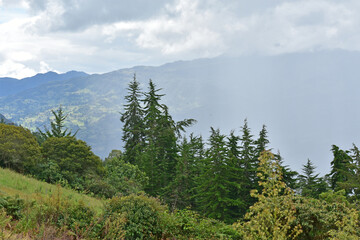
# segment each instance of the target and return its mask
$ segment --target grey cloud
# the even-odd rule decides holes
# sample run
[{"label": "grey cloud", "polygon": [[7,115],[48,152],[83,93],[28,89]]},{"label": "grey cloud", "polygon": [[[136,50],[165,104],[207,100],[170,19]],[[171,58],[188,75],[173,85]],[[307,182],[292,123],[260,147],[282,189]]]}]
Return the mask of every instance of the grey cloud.
[{"label": "grey cloud", "polygon": [[34,14],[38,14],[42,12],[46,12],[51,8],[51,4],[55,4],[62,8],[63,12],[58,16],[48,16],[55,18],[50,26],[50,30],[56,31],[59,30],[65,30],[72,31],[81,30],[93,25],[110,23],[120,21],[144,20],[160,13],[163,8],[173,1],[163,0],[154,0],[150,1],[136,0],[100,0],[102,1],[94,0],[59,0],[50,2],[46,0],[28,0],[31,11]]},{"label": "grey cloud", "polygon": [[0,0],[0,5],[3,4],[1,5],[10,7],[14,6],[18,6],[21,5],[23,1],[21,0]]}]

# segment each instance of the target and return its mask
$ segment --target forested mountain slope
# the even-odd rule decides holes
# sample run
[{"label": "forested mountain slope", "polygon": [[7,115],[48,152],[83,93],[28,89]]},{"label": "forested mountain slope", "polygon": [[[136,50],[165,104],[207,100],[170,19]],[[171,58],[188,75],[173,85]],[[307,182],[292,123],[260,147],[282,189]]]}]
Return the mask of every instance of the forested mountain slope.
[{"label": "forested mountain slope", "polygon": [[[55,109],[61,104],[69,115],[69,127],[75,130],[79,129],[78,137],[88,142],[93,148],[94,152],[104,157],[113,149],[119,149],[121,145],[121,124],[119,120],[127,85],[135,73],[143,88],[147,86],[147,82],[151,78],[157,86],[161,87],[166,95],[164,99],[175,119],[193,118],[199,121],[191,130],[198,134],[209,135],[209,126],[219,127],[225,132],[235,128],[239,128],[244,119],[248,117],[256,133],[264,122],[267,126],[272,137],[272,145],[279,149],[286,160],[296,169],[300,169],[301,163],[308,158],[313,159],[316,165],[325,165],[319,162],[330,162],[330,146],[335,143],[347,147],[358,140],[360,113],[353,110],[352,102],[360,102],[360,96],[357,92],[360,87],[360,70],[357,65],[360,60],[360,54],[341,51],[326,51],[319,52],[262,57],[258,56],[235,57],[223,57],[175,62],[156,67],[148,67],[142,66],[119,70],[103,74],[96,74],[47,83],[35,88],[29,89],[13,95],[0,98],[0,112],[17,122],[34,130],[46,124],[50,115],[50,109]],[[324,173],[330,166],[324,166]]]}]

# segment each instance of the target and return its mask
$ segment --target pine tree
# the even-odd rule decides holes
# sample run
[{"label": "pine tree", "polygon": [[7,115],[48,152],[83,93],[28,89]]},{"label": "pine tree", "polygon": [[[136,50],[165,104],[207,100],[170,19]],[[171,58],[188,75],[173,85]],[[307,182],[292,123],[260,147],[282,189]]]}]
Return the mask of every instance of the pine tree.
[{"label": "pine tree", "polygon": [[[169,163],[168,161],[174,162],[176,160],[172,159],[174,152],[176,155],[176,139],[175,134],[170,127],[171,125],[170,120],[170,116],[168,115],[166,106],[160,104],[161,97],[165,95],[157,93],[162,89],[157,89],[154,83],[150,79],[149,84],[149,88],[147,93],[145,93],[145,99],[143,100],[145,104],[144,113],[145,137],[145,142],[146,146],[142,155],[141,164],[141,169],[146,173],[149,178],[149,184],[146,188],[147,192],[155,196],[161,194],[161,190],[168,184],[167,178],[171,173],[167,172]],[[174,171],[174,168],[170,170]]]},{"label": "pine tree", "polygon": [[356,200],[360,199],[360,151],[357,146],[353,143],[353,148],[348,151],[346,151],[351,159],[348,165],[348,171],[342,171],[345,175],[346,180],[342,182],[341,181],[336,184],[338,184],[340,188],[345,189],[347,193],[351,196],[352,199]]},{"label": "pine tree", "polygon": [[268,144],[270,143],[268,139],[266,126],[264,124],[262,128],[262,129],[259,134],[259,137],[255,142],[256,147],[255,150],[256,159],[258,159],[263,151],[265,150],[269,150],[271,149],[267,149]]},{"label": "pine tree", "polygon": [[293,190],[297,188],[298,186],[297,180],[298,172],[291,170],[289,166],[288,165],[284,165],[284,161],[280,153],[280,151],[278,151],[278,153],[274,155],[275,158],[280,166],[282,170],[283,179],[286,185]]},{"label": "pine tree", "polygon": [[177,154],[178,154],[177,142],[177,138],[184,129],[196,121],[192,119],[186,119],[179,122],[175,122],[169,113],[167,106],[160,103],[161,98],[165,95],[157,93],[162,89],[157,89],[154,83],[150,79],[148,91],[145,95],[144,104],[145,102],[144,115],[144,133],[145,147],[141,155],[140,169],[144,170],[149,178],[149,184],[146,189],[151,195],[164,195],[166,186],[173,181],[175,174]]},{"label": "pine tree", "polygon": [[302,196],[307,197],[318,198],[319,194],[326,191],[327,189],[325,181],[321,178],[320,179],[319,174],[315,174],[315,167],[313,163],[308,159],[307,164],[303,165],[302,172],[303,170],[303,175],[299,175],[298,180],[299,178],[299,185],[300,191]]},{"label": "pine tree", "polygon": [[348,180],[350,175],[352,174],[352,170],[350,164],[352,160],[350,156],[348,151],[341,150],[338,146],[334,145],[332,145],[332,150],[334,158],[332,162],[331,163],[332,168],[330,174],[328,175],[330,179],[331,187],[334,190],[342,189],[340,185]]},{"label": "pine tree", "polygon": [[244,124],[242,128],[242,135],[240,139],[240,150],[239,157],[244,170],[244,178],[242,184],[242,189],[241,195],[243,200],[247,203],[247,207],[248,207],[255,203],[255,199],[250,196],[250,191],[253,189],[259,189],[257,179],[256,172],[258,165],[258,161],[256,158],[255,147],[253,137],[251,134],[250,128],[248,126],[247,119],[245,119]]},{"label": "pine tree", "polygon": [[67,114],[65,115],[61,106],[56,110],[57,111],[51,110],[52,113],[55,118],[55,120],[50,122],[51,126],[50,130],[45,127],[45,132],[41,131],[38,127],[38,130],[40,134],[42,139],[45,140],[51,137],[59,138],[64,137],[68,137],[70,136],[75,137],[78,131],[76,131],[73,135],[72,132],[67,128],[65,128],[64,122],[68,116]]},{"label": "pine tree", "polygon": [[222,220],[229,221],[228,217],[230,216],[230,206],[232,205],[232,201],[228,198],[230,189],[227,180],[228,173],[227,162],[227,151],[225,139],[225,135],[220,134],[220,130],[211,128],[211,135],[209,139],[209,148],[206,152],[204,163],[205,168],[201,174],[199,184],[196,190],[198,191],[196,198],[202,212],[205,216]]},{"label": "pine tree", "polygon": [[[229,198],[234,202],[229,206],[230,212],[229,210],[230,215],[228,218],[233,222],[241,217],[243,217],[247,210],[248,205],[243,195],[245,193],[242,191],[243,184],[247,181],[244,177],[244,168],[243,163],[240,158],[240,147],[239,145],[240,137],[235,135],[233,130],[232,132],[231,130],[230,135],[227,139],[227,153],[228,159],[227,163],[228,171],[227,180],[229,184]],[[246,193],[246,195],[250,193]]]},{"label": "pine tree", "polygon": [[199,174],[199,163],[202,159],[202,154],[204,145],[201,137],[194,137],[192,133],[188,140],[184,137],[179,147],[179,154],[177,158],[176,173],[174,180],[166,187],[166,191],[165,196],[167,201],[173,210],[178,209],[182,209],[186,207],[190,207],[195,208],[195,203],[192,197],[194,195],[195,181]]},{"label": "pine tree", "polygon": [[120,120],[124,123],[123,128],[123,134],[122,139],[125,143],[124,150],[124,160],[132,164],[139,164],[138,159],[138,155],[141,150],[144,146],[144,111],[141,105],[141,93],[139,83],[136,79],[135,73],[133,79],[130,83],[128,89],[128,95],[124,97],[127,102],[125,105],[125,110],[122,114]]}]

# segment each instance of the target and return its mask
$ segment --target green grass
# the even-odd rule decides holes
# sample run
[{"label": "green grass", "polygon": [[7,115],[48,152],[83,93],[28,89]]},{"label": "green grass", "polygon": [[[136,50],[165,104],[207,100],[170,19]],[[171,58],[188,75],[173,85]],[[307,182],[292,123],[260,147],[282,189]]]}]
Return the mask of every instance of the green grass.
[{"label": "green grass", "polygon": [[94,198],[77,192],[73,190],[64,188],[58,185],[54,185],[43,182],[30,177],[28,177],[7,169],[0,168],[0,195],[9,196],[14,196],[18,195],[19,197],[25,200],[35,200],[39,198],[42,198],[51,196],[55,196],[55,194],[61,194],[62,197],[70,200],[71,201],[81,201],[94,210],[99,213],[103,211],[103,207],[104,201],[99,199]]}]

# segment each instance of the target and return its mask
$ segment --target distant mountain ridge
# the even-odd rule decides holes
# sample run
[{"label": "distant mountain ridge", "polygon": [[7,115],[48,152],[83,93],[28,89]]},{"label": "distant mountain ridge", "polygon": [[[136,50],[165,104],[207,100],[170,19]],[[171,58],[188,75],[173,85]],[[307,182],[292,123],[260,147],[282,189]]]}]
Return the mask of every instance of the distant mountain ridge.
[{"label": "distant mountain ridge", "polygon": [[37,75],[30,77],[24,78],[19,80],[19,79],[4,77],[6,78],[0,78],[0,97],[9,96],[9,95],[16,94],[25,90],[37,87],[43,84],[53,81],[58,81],[67,80],[73,78],[84,77],[89,75],[83,72],[74,71],[70,71],[66,73],[60,74],[49,71],[51,72],[35,74]]},{"label": "distant mountain ridge", "polygon": [[13,125],[15,124],[11,121],[5,118],[6,117],[1,114],[0,115],[0,124],[2,122],[6,124],[10,124]]},{"label": "distant mountain ridge", "polygon": [[282,155],[296,170],[300,170],[308,157],[320,167],[319,161],[324,161],[321,171],[328,172],[331,159],[330,147],[333,143],[350,149],[352,142],[360,144],[360,111],[354,111],[354,103],[360,102],[360,80],[360,69],[357,65],[360,61],[360,53],[341,51],[318,52],[269,56],[220,57],[211,59],[201,59],[190,61],[180,61],[155,67],[144,66],[122,69],[102,74],[83,75],[59,81],[50,81],[33,88],[28,88],[20,92],[0,98],[0,112],[14,121],[33,130],[48,124],[51,116],[50,110],[58,108],[60,104],[69,115],[67,126],[74,130],[79,129],[78,137],[86,141],[92,146],[95,153],[104,158],[113,149],[120,149],[122,144],[120,114],[123,110],[124,98],[128,84],[135,72],[143,91],[147,91],[148,80],[151,78],[157,86],[163,89],[160,93],[167,94],[163,98],[175,120],[190,118],[198,120],[197,124],[189,130],[207,137],[210,127],[219,128],[226,135],[234,128],[238,134],[244,119],[247,117],[254,136],[263,124],[267,124],[271,146],[275,151],[280,149]]}]

